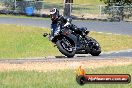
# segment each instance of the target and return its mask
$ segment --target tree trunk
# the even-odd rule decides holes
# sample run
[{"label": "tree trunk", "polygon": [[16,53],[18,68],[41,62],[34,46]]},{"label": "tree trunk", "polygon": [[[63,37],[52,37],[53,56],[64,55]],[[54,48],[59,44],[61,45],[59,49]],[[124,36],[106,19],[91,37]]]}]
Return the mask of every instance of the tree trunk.
[{"label": "tree trunk", "polygon": [[71,14],[71,4],[69,3],[65,3],[64,8],[64,16],[70,16]]},{"label": "tree trunk", "polygon": [[73,0],[64,0],[64,11],[63,15],[66,16],[70,16],[71,14],[71,3],[73,3]]},{"label": "tree trunk", "polygon": [[124,7],[121,7],[120,10],[120,20],[123,21],[124,19]]}]

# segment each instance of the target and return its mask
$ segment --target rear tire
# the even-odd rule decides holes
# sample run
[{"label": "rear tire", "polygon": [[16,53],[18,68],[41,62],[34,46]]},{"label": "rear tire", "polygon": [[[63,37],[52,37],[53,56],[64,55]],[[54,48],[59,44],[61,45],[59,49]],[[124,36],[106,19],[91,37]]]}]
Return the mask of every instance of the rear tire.
[{"label": "rear tire", "polygon": [[[62,43],[62,40],[58,40],[56,43],[57,47],[61,53],[68,57],[69,58],[70,58],[74,57],[76,50],[72,48],[72,50],[73,51],[69,52],[62,46],[63,41]],[[70,42],[71,44],[71,41]]]},{"label": "rear tire", "polygon": [[94,44],[92,47],[91,51],[90,52],[91,55],[94,56],[99,56],[100,52],[101,54],[101,49],[100,45],[96,40],[91,37],[90,38],[91,42],[95,43]]}]

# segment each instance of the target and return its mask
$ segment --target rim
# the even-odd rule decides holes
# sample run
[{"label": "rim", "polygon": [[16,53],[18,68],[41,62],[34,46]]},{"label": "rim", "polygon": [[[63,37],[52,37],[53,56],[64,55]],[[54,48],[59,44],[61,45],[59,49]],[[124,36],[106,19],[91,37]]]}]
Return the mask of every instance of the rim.
[{"label": "rim", "polygon": [[61,42],[62,47],[67,51],[69,52],[73,52],[73,46],[70,41],[68,41],[65,37]]},{"label": "rim", "polygon": [[92,50],[100,50],[100,47],[99,43],[95,42],[96,41],[91,41],[91,46],[90,46]]},{"label": "rim", "polygon": [[94,42],[93,43],[92,49],[96,50],[100,50],[100,47],[98,43]]}]

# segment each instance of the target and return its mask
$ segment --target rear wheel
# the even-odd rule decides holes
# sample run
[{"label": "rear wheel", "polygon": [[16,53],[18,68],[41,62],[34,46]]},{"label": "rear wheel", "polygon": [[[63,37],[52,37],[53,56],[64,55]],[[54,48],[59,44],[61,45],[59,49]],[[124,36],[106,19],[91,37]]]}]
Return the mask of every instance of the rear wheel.
[{"label": "rear wheel", "polygon": [[90,54],[93,56],[99,56],[100,52],[101,54],[101,49],[100,45],[96,40],[91,37],[89,38],[89,42],[90,46],[89,44],[90,50]]},{"label": "rear wheel", "polygon": [[74,42],[69,39],[65,37],[63,38],[61,39],[63,40],[58,40],[56,43],[57,47],[61,53],[70,58],[73,57],[74,57],[76,51],[75,46],[75,44],[73,43]]}]

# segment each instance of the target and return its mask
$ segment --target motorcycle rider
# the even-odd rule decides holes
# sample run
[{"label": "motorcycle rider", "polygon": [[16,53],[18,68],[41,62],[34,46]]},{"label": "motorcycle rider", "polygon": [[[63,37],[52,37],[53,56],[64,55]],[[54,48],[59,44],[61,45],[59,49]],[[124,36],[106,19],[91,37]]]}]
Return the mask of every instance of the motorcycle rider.
[{"label": "motorcycle rider", "polygon": [[[59,10],[55,8],[54,8],[50,10],[50,17],[52,21],[51,28],[51,32],[50,39],[51,41],[54,37],[55,36],[59,33],[61,28],[57,26],[60,24],[63,26],[61,27],[65,27],[71,24],[72,19],[67,17],[65,17],[59,14]],[[83,33],[88,32],[90,31],[87,31],[87,28],[80,28],[74,27],[76,28],[71,28],[78,33],[81,33],[83,36]]]}]

